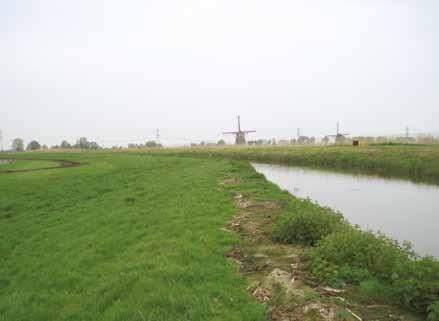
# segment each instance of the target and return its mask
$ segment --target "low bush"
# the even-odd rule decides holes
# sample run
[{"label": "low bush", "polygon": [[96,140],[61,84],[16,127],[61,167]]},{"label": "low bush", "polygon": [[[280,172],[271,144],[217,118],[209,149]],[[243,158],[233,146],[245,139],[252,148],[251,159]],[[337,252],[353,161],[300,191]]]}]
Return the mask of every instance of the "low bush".
[{"label": "low bush", "polygon": [[428,321],[439,321],[439,301],[437,301],[437,302],[433,304],[428,307]]},{"label": "low bush", "polygon": [[320,241],[317,247],[313,248],[310,253],[312,261],[312,272],[321,282],[336,286],[342,286],[346,284],[359,284],[360,293],[375,300],[390,303],[397,303],[417,312],[428,313],[431,320],[436,320],[439,310],[439,262],[433,258],[429,257],[420,258],[415,256],[410,247],[406,245],[401,246],[396,242],[382,235],[364,231],[354,228],[346,228],[326,236]]},{"label": "low bush", "polygon": [[[439,300],[439,262],[433,258],[429,257],[424,257],[424,258],[402,262],[395,267],[392,279],[392,285],[397,291],[397,295],[402,305],[407,306],[417,311],[426,311],[431,305]],[[435,309],[436,313],[439,313],[439,305],[437,304]]]},{"label": "low bush", "polygon": [[279,216],[273,232],[273,238],[277,241],[294,244],[314,245],[324,237],[334,232],[346,224],[342,215],[335,212],[327,208],[323,208],[308,199],[296,199],[291,205],[288,211]]},{"label": "low bush", "polygon": [[359,288],[360,294],[373,300],[377,301],[391,304],[398,303],[396,292],[394,288],[379,281],[375,279],[371,278],[371,279],[361,282]]},{"label": "low bush", "polygon": [[[396,242],[380,234],[376,235],[371,232],[363,231],[352,227],[343,229],[324,238],[315,249],[312,250],[311,255],[313,259],[313,273],[322,281],[334,280],[345,281],[349,283],[358,283],[366,280],[372,276],[380,280],[390,281],[392,276],[393,270],[397,263],[408,258],[409,254],[406,250],[401,248]],[[335,271],[328,271],[321,267],[336,265]]]}]

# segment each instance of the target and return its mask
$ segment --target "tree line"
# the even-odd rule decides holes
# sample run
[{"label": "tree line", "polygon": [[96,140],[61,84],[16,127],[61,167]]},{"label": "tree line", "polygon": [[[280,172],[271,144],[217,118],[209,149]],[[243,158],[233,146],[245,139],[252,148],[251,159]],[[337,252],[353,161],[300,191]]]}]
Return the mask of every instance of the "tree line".
[{"label": "tree line", "polygon": [[[51,149],[77,149],[96,150],[101,148],[98,143],[94,141],[90,141],[85,137],[80,137],[74,144],[70,144],[68,141],[64,140],[58,145],[51,146]],[[47,145],[41,145],[37,140],[32,140],[25,146],[24,140],[21,138],[15,138],[12,142],[12,150],[16,152],[21,152],[25,150],[32,151],[41,150],[45,150],[49,149]]]}]

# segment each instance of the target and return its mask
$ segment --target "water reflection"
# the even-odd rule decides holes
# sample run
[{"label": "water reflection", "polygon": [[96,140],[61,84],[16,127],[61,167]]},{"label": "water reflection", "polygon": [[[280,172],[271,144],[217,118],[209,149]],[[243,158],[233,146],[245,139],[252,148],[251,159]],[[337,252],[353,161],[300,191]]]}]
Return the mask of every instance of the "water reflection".
[{"label": "water reflection", "polygon": [[349,221],[364,228],[382,232],[391,237],[400,241],[408,240],[413,244],[416,251],[421,254],[428,254],[439,257],[439,187],[430,185],[418,184],[407,181],[355,175],[304,168],[262,164],[252,164],[257,171],[264,174],[268,179],[284,189],[299,197],[309,197],[324,206],[328,206],[342,212]]}]

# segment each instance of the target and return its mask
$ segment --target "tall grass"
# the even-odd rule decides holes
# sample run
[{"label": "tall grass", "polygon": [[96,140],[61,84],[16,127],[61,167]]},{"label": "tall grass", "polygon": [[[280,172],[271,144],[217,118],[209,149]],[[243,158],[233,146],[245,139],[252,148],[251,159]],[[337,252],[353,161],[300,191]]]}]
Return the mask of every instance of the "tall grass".
[{"label": "tall grass", "polygon": [[313,167],[379,175],[389,177],[399,177],[419,181],[439,184],[439,146],[431,145],[401,145],[397,146],[376,146],[362,147],[340,146],[284,146],[262,147],[235,147],[163,149],[155,153],[201,157],[217,157],[268,163],[275,163],[288,165]]}]

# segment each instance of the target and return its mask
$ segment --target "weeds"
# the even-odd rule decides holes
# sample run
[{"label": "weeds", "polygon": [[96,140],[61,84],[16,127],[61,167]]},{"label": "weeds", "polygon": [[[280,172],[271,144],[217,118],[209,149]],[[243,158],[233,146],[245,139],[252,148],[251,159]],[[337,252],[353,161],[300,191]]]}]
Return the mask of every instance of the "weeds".
[{"label": "weeds", "polygon": [[426,313],[429,307],[439,299],[439,262],[431,257],[416,258],[410,248],[400,245],[396,242],[380,234],[375,234],[354,228],[346,228],[322,239],[315,248],[311,249],[312,267],[312,274],[322,282],[338,286],[343,286],[347,284],[358,284],[361,294],[375,300],[387,303],[397,303],[414,311]]},{"label": "weeds", "polygon": [[273,232],[273,238],[278,241],[291,244],[314,245],[320,240],[327,235],[334,232],[344,224],[344,220],[342,215],[335,213],[330,209],[321,207],[308,199],[296,199],[291,205],[288,212],[283,213],[278,219],[276,226]]}]

